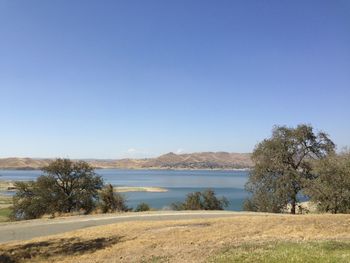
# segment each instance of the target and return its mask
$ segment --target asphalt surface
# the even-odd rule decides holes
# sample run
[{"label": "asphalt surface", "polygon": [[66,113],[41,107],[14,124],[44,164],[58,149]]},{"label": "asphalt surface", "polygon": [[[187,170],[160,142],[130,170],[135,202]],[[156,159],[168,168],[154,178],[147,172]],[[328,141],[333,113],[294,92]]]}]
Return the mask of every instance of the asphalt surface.
[{"label": "asphalt surface", "polygon": [[0,243],[12,241],[27,240],[37,237],[47,236],[71,231],[91,227],[118,223],[123,222],[146,221],[177,220],[210,218],[229,217],[247,214],[253,215],[252,213],[224,211],[161,211],[157,212],[132,213],[120,214],[89,215],[85,216],[74,216],[62,218],[50,219],[42,219],[23,221],[8,223],[0,223]]}]

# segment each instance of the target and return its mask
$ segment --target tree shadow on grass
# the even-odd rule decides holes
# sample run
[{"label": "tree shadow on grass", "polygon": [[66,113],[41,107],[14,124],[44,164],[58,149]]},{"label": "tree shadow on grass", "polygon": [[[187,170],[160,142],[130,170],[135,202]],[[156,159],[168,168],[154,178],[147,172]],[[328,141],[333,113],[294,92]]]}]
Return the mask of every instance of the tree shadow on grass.
[{"label": "tree shadow on grass", "polygon": [[31,261],[31,259],[37,258],[48,259],[52,257],[61,256],[77,255],[82,254],[95,252],[96,251],[113,245],[121,242],[122,237],[114,236],[115,237],[88,239],[72,238],[56,239],[40,242],[27,243],[27,244],[12,246],[6,249],[0,249],[0,263],[16,263],[20,262]]}]

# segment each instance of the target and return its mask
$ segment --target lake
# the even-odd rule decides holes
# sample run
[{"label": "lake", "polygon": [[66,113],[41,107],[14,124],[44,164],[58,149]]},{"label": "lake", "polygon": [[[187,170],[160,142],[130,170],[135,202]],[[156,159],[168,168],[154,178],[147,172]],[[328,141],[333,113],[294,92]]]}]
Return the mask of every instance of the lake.
[{"label": "lake", "polygon": [[[231,202],[227,210],[241,210],[243,201],[249,195],[244,189],[244,185],[248,178],[248,171],[187,170],[132,170],[110,169],[101,169],[95,171],[102,176],[105,182],[116,186],[153,187],[161,187],[169,190],[161,193],[141,192],[131,192],[123,193],[126,197],[128,201],[128,206],[135,207],[141,202],[145,202],[157,209],[167,209],[171,203],[179,201],[184,201],[187,193],[197,191],[201,191],[207,188],[213,188],[218,196],[224,196]],[[23,181],[34,180],[43,173],[38,170],[23,171],[15,170],[0,170],[0,180]]]}]

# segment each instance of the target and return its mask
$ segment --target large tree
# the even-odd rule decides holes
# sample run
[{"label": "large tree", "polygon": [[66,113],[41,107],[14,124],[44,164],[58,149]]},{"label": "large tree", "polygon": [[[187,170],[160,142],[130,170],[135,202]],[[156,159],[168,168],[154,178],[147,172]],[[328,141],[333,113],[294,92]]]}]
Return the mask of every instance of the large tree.
[{"label": "large tree", "polygon": [[320,132],[316,134],[313,130],[312,126],[302,124],[295,128],[291,128],[283,126],[276,126],[273,130],[271,138],[265,139],[256,146],[252,156],[254,167],[251,172],[245,188],[251,193],[251,197],[245,202],[245,209],[249,210],[273,212],[281,212],[286,208],[287,204],[291,203],[291,213],[295,214],[299,195],[308,180],[312,180],[316,177],[312,172],[312,161],[326,157],[329,154],[334,152],[335,146],[326,133]]},{"label": "large tree", "polygon": [[51,183],[52,191],[58,196],[52,200],[56,200],[56,207],[59,212],[67,212],[83,210],[90,212],[94,207],[94,201],[98,199],[98,190],[102,189],[103,185],[103,179],[94,172],[94,168],[87,163],[83,161],[74,162],[68,159],[58,159],[53,162],[43,169],[44,173],[38,180],[47,180]]},{"label": "large tree", "polygon": [[318,177],[309,184],[305,191],[313,202],[317,204],[319,210],[324,212],[339,213],[350,213],[350,152],[346,152],[338,155],[332,155],[315,163],[315,173]]},{"label": "large tree", "polygon": [[35,181],[27,183],[15,183],[18,189],[14,199],[14,217],[18,219],[23,219],[36,218],[48,213],[67,213],[75,211],[82,211],[89,214],[96,206],[99,195],[98,191],[103,187],[103,179],[95,173],[93,168],[87,163],[82,161],[74,162],[68,159],[57,159],[43,169],[44,174]]}]

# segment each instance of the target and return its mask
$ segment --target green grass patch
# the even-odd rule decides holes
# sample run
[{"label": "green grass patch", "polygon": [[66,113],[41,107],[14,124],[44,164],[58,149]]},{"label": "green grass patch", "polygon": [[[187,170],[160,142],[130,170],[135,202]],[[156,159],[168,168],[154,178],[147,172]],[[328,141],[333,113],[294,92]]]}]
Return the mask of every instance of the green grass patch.
[{"label": "green grass patch", "polygon": [[9,208],[0,208],[0,222],[4,222],[9,221],[10,213],[11,213],[11,209]]},{"label": "green grass patch", "polygon": [[350,242],[323,241],[321,242],[280,242],[256,244],[243,244],[239,246],[228,248],[211,258],[210,258],[209,262],[251,262],[274,263],[286,262],[321,263],[325,262],[330,263],[350,263]]}]

